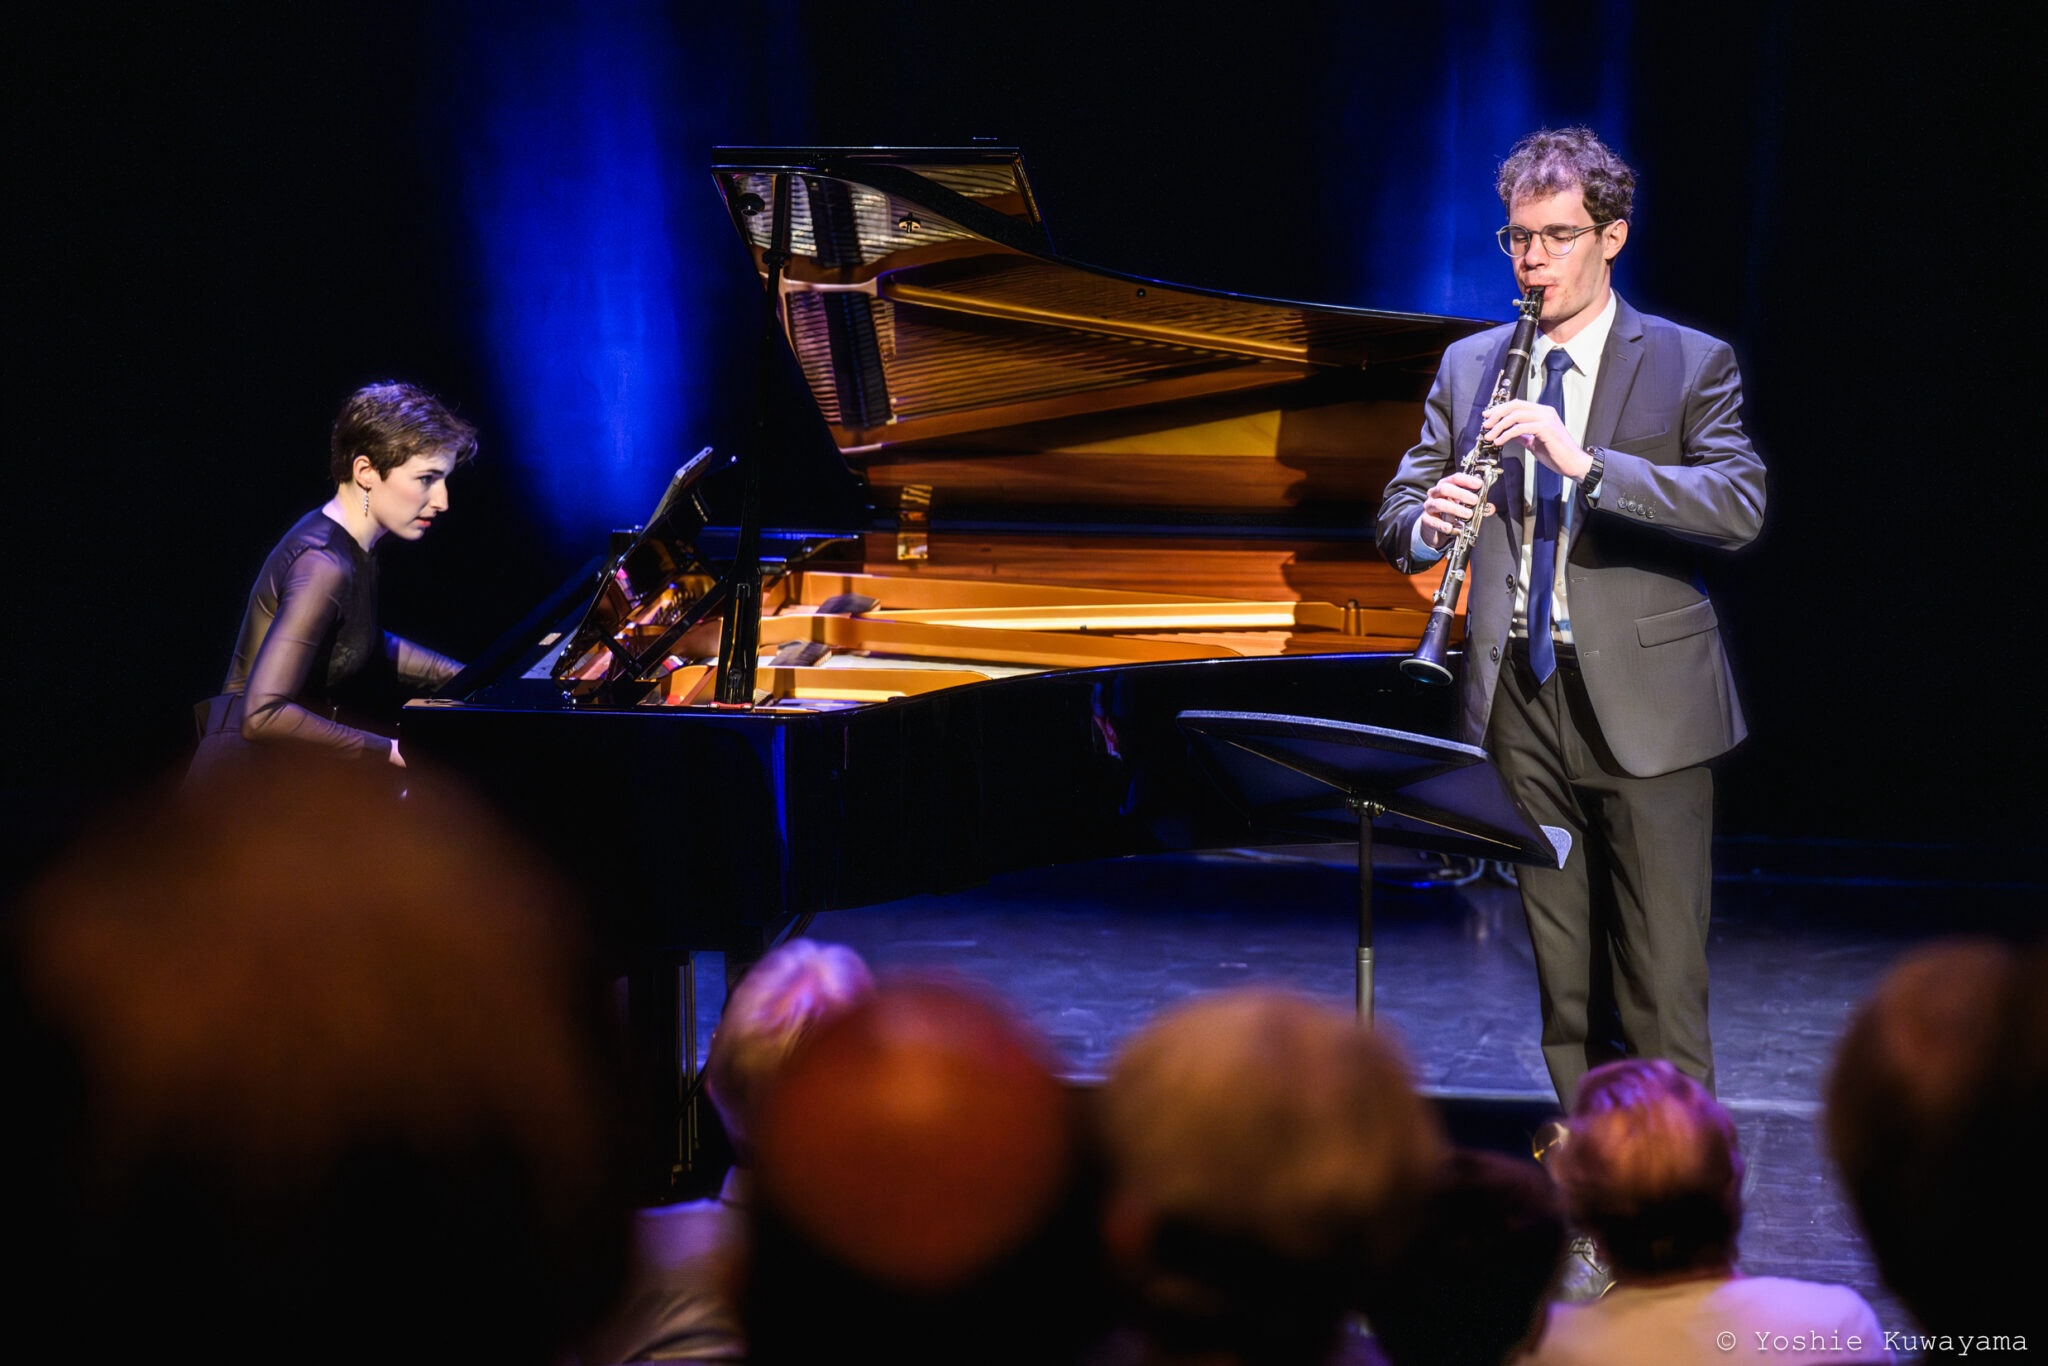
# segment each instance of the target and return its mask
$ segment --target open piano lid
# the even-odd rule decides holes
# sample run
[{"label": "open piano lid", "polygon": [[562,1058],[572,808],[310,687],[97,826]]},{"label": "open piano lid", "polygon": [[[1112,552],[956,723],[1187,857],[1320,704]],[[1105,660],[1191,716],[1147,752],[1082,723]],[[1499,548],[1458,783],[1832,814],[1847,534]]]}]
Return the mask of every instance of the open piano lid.
[{"label": "open piano lid", "polygon": [[790,176],[788,251],[775,303],[804,377],[841,451],[855,458],[886,448],[942,443],[951,449],[1045,447],[1045,437],[1004,439],[1013,429],[1165,403],[1229,398],[1305,382],[1322,373],[1388,368],[1426,381],[1448,343],[1488,324],[1430,316],[1283,302],[1173,285],[1072,263],[1054,256],[1018,151],[1009,148],[716,149],[714,174],[763,282],[769,280],[778,176]]}]

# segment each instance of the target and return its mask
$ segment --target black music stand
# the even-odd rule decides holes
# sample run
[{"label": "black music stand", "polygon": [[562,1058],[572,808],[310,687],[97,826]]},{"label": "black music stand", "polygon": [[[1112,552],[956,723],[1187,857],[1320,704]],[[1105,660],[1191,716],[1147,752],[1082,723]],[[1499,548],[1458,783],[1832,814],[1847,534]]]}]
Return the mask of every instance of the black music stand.
[{"label": "black music stand", "polygon": [[1570,846],[1567,833],[1533,825],[1509,796],[1504,780],[1481,748],[1412,733],[1332,720],[1245,712],[1182,711],[1176,720],[1195,742],[1199,760],[1252,825],[1310,836],[1358,841],[1359,928],[1356,1000],[1361,1021],[1371,1022],[1373,998],[1372,870],[1376,820],[1388,843],[1461,856],[1524,863],[1561,863]]}]

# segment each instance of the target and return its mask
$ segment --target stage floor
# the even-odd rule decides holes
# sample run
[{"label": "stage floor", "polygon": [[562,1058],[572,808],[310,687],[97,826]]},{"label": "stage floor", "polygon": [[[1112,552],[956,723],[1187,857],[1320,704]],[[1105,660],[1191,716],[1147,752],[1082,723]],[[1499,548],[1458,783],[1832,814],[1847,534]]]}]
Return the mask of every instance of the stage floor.
[{"label": "stage floor", "polygon": [[[1741,1265],[1750,1272],[1849,1283],[1871,1299],[1887,1329],[1911,1325],[1884,1290],[1819,1146],[1820,1097],[1832,1047],[1855,1005],[1910,946],[1951,933],[2033,938],[2047,887],[2033,868],[1990,869],[1938,851],[1724,842],[1718,847],[1711,1011],[1721,1099],[1735,1115],[1751,1170]],[[1278,984],[1351,1006],[1356,935],[1356,876],[1348,851],[1307,849],[1137,858],[1011,875],[948,897],[923,897],[819,917],[809,935],[855,947],[880,971],[939,972],[981,981],[1007,997],[1044,1033],[1075,1080],[1099,1079],[1125,1038],[1163,1006],[1196,994],[1254,983]],[[1443,1101],[1467,1140],[1510,1146],[1553,1101],[1539,1051],[1536,992],[1529,946],[1514,890],[1490,879],[1459,887],[1403,887],[1429,871],[1388,850],[1376,888],[1376,1019],[1404,1045],[1420,1086]],[[715,960],[699,964],[700,1047],[707,1039],[722,997]]]}]

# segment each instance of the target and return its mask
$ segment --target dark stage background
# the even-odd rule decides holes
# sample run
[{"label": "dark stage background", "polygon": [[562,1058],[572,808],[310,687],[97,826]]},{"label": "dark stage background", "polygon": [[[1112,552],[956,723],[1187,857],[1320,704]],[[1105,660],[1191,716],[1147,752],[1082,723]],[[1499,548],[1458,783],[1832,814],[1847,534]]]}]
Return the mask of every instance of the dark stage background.
[{"label": "dark stage background", "polygon": [[24,857],[110,793],[177,764],[190,738],[189,704],[216,690],[251,576],[280,531],[323,498],[325,425],[343,394],[371,378],[407,376],[450,397],[485,430],[485,456],[453,483],[454,513],[426,543],[383,550],[387,625],[458,654],[479,650],[648,503],[682,455],[745,430],[755,289],[703,170],[714,143],[937,144],[987,137],[1024,147],[1057,245],[1068,256],[1170,281],[1327,302],[1500,317],[1512,292],[1487,185],[1514,135],[1537,124],[1592,120],[1639,170],[1643,192],[1617,282],[1632,302],[1731,339],[1744,361],[1750,428],[1773,473],[1768,532],[1716,578],[1756,735],[1724,768],[1724,830],[1777,837],[2037,846],[2043,737],[2034,631],[2038,270],[2042,232],[2028,55],[2039,33],[1958,31],[1955,6],[1862,5],[1840,23],[1809,7],[1263,3],[1223,17],[1186,7],[1050,0],[998,9],[936,2],[570,5],[376,2],[84,9],[18,19],[9,50],[8,684],[6,812]]}]

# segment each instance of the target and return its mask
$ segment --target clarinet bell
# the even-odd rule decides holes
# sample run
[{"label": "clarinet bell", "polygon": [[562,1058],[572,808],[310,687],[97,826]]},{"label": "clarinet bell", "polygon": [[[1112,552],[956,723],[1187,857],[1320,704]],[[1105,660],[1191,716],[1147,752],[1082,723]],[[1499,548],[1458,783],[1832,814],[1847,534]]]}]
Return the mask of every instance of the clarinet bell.
[{"label": "clarinet bell", "polygon": [[1432,611],[1431,617],[1415,653],[1401,662],[1400,669],[1404,676],[1414,681],[1437,685],[1449,685],[1453,680],[1453,675],[1445,663],[1453,614],[1449,609],[1438,608]]}]

